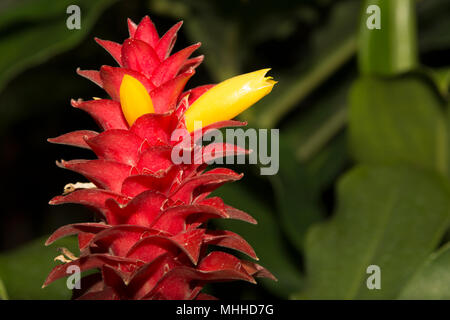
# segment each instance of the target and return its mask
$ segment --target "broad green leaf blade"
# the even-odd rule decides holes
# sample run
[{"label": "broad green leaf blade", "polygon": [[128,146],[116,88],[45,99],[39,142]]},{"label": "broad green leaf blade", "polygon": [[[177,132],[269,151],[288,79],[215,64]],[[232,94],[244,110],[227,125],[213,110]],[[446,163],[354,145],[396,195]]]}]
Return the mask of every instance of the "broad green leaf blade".
[{"label": "broad green leaf blade", "polygon": [[221,228],[233,231],[241,235],[252,245],[260,259],[259,263],[271,272],[278,278],[277,282],[270,280],[259,280],[273,293],[282,298],[286,298],[292,293],[298,291],[302,283],[302,276],[295,264],[291,261],[290,253],[282,239],[282,234],[275,215],[271,213],[269,208],[264,204],[262,199],[249,190],[240,183],[235,183],[222,186],[215,194],[221,196],[227,204],[231,205],[250,214],[258,221],[258,225],[253,225],[239,221],[225,220],[217,221]]},{"label": "broad green leaf blade", "polygon": [[450,300],[450,245],[448,244],[437,252],[432,254],[405,287],[399,297],[400,299],[439,300]]},{"label": "broad green leaf blade", "polygon": [[390,79],[379,79],[371,77],[365,77],[358,79],[351,90],[349,120],[349,134],[351,152],[357,161],[365,163],[380,164],[390,164],[407,163],[431,169],[436,169],[443,173],[448,172],[447,163],[448,154],[447,145],[448,138],[443,110],[444,106],[438,95],[428,83],[418,76],[412,76]]},{"label": "broad green leaf blade", "polygon": [[59,263],[53,260],[58,254],[57,247],[65,247],[74,253],[78,252],[78,247],[76,237],[70,237],[62,239],[47,247],[43,244],[48,237],[44,237],[33,241],[15,250],[0,254],[0,278],[2,278],[10,299],[37,299],[41,300],[50,299],[69,299],[71,296],[71,292],[66,285],[66,279],[61,279],[56,281],[44,289],[41,288],[50,270]]},{"label": "broad green leaf blade", "polygon": [[[359,39],[358,62],[361,73],[367,75],[380,75],[389,76],[413,70],[418,66],[417,42],[415,8],[415,0],[397,0],[393,1],[377,0],[365,0],[362,7],[359,34]],[[379,29],[372,28],[376,23],[373,19],[379,18],[380,22]]]},{"label": "broad green leaf blade", "polygon": [[[29,1],[24,5],[17,5],[5,10],[0,17],[0,27],[5,28],[11,28],[10,32],[4,33],[0,40],[0,49],[2,53],[0,61],[0,91],[4,87],[8,80],[27,68],[42,62],[59,53],[69,49],[81,41],[87,34],[102,11],[116,0],[101,0],[97,1],[83,0],[59,0],[57,9],[48,10],[49,7],[53,8],[53,1],[51,6],[48,0],[39,0],[37,1]],[[81,29],[69,30],[66,25],[66,21],[69,16],[66,12],[66,8],[70,5],[78,5],[81,10]],[[25,28],[17,28],[9,23],[24,23]]]},{"label": "broad green leaf blade", "polygon": [[[330,221],[313,227],[307,235],[306,246],[306,266],[307,280],[306,289],[296,298],[311,299],[392,299],[397,297],[401,290],[420,265],[436,247],[447,229],[450,215],[450,200],[448,187],[440,177],[412,168],[394,166],[390,167],[359,166],[347,174],[339,181],[337,189],[337,201],[338,205],[336,213]],[[381,269],[381,290],[368,290],[366,281],[369,276],[366,272],[369,265],[378,265]]]},{"label": "broad green leaf blade", "polygon": [[8,300],[8,297],[6,289],[3,282],[1,278],[0,279],[0,300]]}]

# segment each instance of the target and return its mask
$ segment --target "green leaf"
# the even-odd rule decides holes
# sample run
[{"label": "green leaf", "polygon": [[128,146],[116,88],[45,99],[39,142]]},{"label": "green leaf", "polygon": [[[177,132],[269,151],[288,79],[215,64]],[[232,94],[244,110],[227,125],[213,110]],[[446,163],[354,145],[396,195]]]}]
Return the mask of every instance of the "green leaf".
[{"label": "green leaf", "polygon": [[3,282],[1,278],[0,279],[0,300],[8,300],[8,297],[6,289]]},{"label": "green leaf", "polygon": [[[8,32],[4,32],[0,38],[0,51],[2,55],[0,62],[0,91],[4,87],[8,80],[27,68],[45,61],[55,55],[71,48],[80,42],[88,33],[102,11],[109,5],[115,2],[115,0],[101,0],[97,1],[83,0],[59,0],[55,6],[55,1],[45,0],[18,2],[5,9],[0,16],[0,27],[8,29]],[[69,16],[66,12],[66,8],[70,5],[78,5],[81,10],[81,30],[69,30],[66,25],[66,21]],[[25,26],[19,28],[21,23]]]},{"label": "green leaf", "polygon": [[60,240],[48,247],[44,246],[45,240],[49,237],[45,237],[33,241],[15,250],[0,255],[0,278],[2,278],[10,299],[37,299],[41,300],[48,299],[69,299],[71,296],[71,292],[66,285],[66,279],[61,279],[56,281],[44,289],[41,288],[47,276],[51,270],[58,263],[53,260],[58,254],[57,247],[64,247],[75,253],[78,249],[77,241],[75,237],[70,237]]},{"label": "green leaf", "polygon": [[221,228],[233,231],[241,235],[252,245],[260,259],[259,263],[265,267],[278,278],[277,282],[264,279],[260,281],[272,292],[282,298],[286,298],[292,293],[298,291],[302,283],[302,276],[296,265],[291,261],[290,253],[282,239],[282,234],[276,219],[268,207],[264,204],[264,200],[257,196],[241,183],[223,185],[215,194],[221,196],[227,204],[232,205],[241,210],[248,212],[258,221],[258,225],[253,225],[239,221],[227,220],[223,220],[217,221]]},{"label": "green leaf", "polygon": [[[340,179],[337,189],[337,208],[336,213],[331,220],[311,228],[307,236],[306,247],[306,270],[307,278],[306,289],[295,297],[306,299],[391,299],[396,298],[409,279],[428,256],[436,247],[447,229],[450,215],[450,200],[448,186],[444,180],[427,172],[416,169],[396,166],[390,167],[358,166]],[[369,265],[378,265],[381,269],[381,290],[369,290],[366,285],[366,281],[369,276],[366,272]]]},{"label": "green leaf", "polygon": [[450,244],[448,244],[437,252],[432,254],[405,287],[399,297],[401,299],[407,299],[411,300],[415,299],[426,300],[450,300]]},{"label": "green leaf", "polygon": [[[389,76],[413,70],[418,66],[417,41],[416,31],[415,0],[397,0],[393,1],[377,0],[365,0],[362,7],[359,36],[358,62],[361,73],[365,75],[380,75]],[[367,24],[372,21],[372,17],[377,17],[375,12],[366,13],[366,11],[371,5],[375,5],[379,7],[380,29],[370,29]]]},{"label": "green leaf", "polygon": [[408,163],[431,169],[436,169],[443,173],[448,172],[447,163],[448,154],[446,125],[443,111],[444,105],[432,87],[420,77],[411,75],[405,77],[389,79],[379,79],[371,77],[365,77],[358,79],[351,90],[349,122],[350,146],[352,152],[357,161],[365,163],[386,164]]}]

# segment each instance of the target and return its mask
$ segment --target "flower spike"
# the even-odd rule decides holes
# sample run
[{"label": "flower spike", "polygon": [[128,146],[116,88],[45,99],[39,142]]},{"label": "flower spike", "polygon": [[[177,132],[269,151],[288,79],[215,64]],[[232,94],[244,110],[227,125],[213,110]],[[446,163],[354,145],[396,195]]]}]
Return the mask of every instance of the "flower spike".
[{"label": "flower spike", "polygon": [[[49,202],[53,205],[71,203],[80,204],[96,210],[100,223],[93,222],[72,224],[59,229],[47,240],[46,245],[65,236],[76,235],[78,239],[79,255],[58,256],[59,264],[54,266],[43,286],[67,275],[67,267],[76,266],[82,271],[89,270],[95,273],[82,277],[81,288],[73,291],[73,299],[163,299],[176,300],[213,298],[200,292],[207,283],[240,280],[255,283],[255,277],[275,278],[265,268],[247,259],[258,259],[253,249],[242,237],[230,231],[209,229],[209,219],[235,219],[255,224],[256,220],[246,213],[228,205],[219,197],[211,197],[210,193],[222,185],[241,179],[242,175],[226,168],[206,169],[209,160],[234,154],[243,154],[247,151],[231,144],[214,143],[223,149],[210,155],[205,146],[188,143],[194,155],[181,164],[171,159],[180,142],[171,138],[180,131],[183,137],[191,137],[185,126],[185,119],[191,130],[194,120],[203,121],[206,126],[199,131],[202,136],[207,129],[246,125],[237,121],[220,121],[232,118],[269,93],[275,82],[265,75],[269,69],[262,70],[232,78],[218,85],[205,85],[185,90],[185,85],[195,72],[195,68],[202,62],[204,56],[190,57],[199,44],[193,45],[170,55],[181,23],[172,27],[161,39],[150,17],[146,17],[137,25],[128,19],[130,37],[121,43],[97,40],[118,61],[119,67],[101,66],[100,71],[86,70],[76,72],[100,85],[112,99],[72,100],[73,106],[89,113],[100,126],[100,131],[80,130],[60,136],[48,141],[88,149],[96,155],[96,159],[61,161],[58,166],[81,174],[90,182],[73,184],[59,196]],[[232,255],[235,250],[248,256],[242,259]],[[227,248],[231,253],[219,252],[216,247]]]},{"label": "flower spike", "polygon": [[216,122],[232,119],[254,104],[270,92],[276,83],[271,77],[265,77],[266,73],[271,69],[268,68],[230,78],[220,83],[198,98],[189,108],[185,114],[185,118],[187,130],[191,132],[194,130],[194,121],[200,121],[203,127]]},{"label": "flower spike", "polygon": [[144,114],[150,113],[154,113],[154,109],[152,101],[149,94],[146,89],[138,80],[131,76],[125,74],[122,81],[120,88],[120,101],[123,113],[127,121],[130,126],[135,122],[135,120]]}]

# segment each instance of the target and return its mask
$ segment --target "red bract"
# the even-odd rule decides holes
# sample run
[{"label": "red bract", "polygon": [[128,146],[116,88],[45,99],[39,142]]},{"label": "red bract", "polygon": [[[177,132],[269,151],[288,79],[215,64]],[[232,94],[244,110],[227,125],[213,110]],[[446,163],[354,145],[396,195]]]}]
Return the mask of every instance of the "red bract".
[{"label": "red bract", "polygon": [[[84,277],[81,282],[81,289],[75,291],[74,297],[81,299],[204,299],[212,297],[201,293],[203,286],[210,282],[237,280],[255,282],[254,277],[274,277],[266,270],[257,264],[217,250],[217,246],[233,249],[257,260],[255,252],[243,238],[230,231],[208,230],[206,224],[211,218],[236,219],[251,223],[257,222],[248,214],[227,205],[219,197],[209,197],[210,193],[225,183],[238,180],[243,176],[223,167],[206,171],[206,164],[198,161],[194,164],[174,164],[170,155],[176,143],[170,139],[174,129],[185,130],[185,136],[195,134],[187,132],[181,118],[183,113],[195,99],[212,87],[203,86],[183,92],[185,84],[194,73],[194,69],[204,57],[189,58],[199,44],[188,47],[170,56],[180,24],[176,24],[160,39],[151,20],[146,16],[137,26],[129,20],[130,37],[122,44],[96,39],[112,55],[121,67],[102,66],[100,71],[77,71],[82,75],[90,79],[103,88],[113,98],[88,101],[72,101],[72,105],[89,113],[104,131],[100,133],[85,130],[75,131],[49,140],[50,142],[90,149],[98,156],[97,160],[75,160],[57,162],[58,166],[80,173],[94,184],[94,188],[82,188],[52,199],[49,204],[77,203],[95,209],[102,222],[96,223],[81,223],[64,226],[55,231],[45,244],[48,245],[65,236],[77,234],[81,256],[54,268],[45,282],[44,286],[66,275],[68,266],[75,265],[82,271],[97,268],[100,272]],[[124,117],[120,103],[119,88],[124,74],[128,74],[140,81],[150,94],[156,113],[142,115],[130,127]],[[236,121],[222,121],[194,133],[200,138],[206,129],[244,125]],[[234,146],[226,145],[223,149],[227,155],[246,152]]]}]

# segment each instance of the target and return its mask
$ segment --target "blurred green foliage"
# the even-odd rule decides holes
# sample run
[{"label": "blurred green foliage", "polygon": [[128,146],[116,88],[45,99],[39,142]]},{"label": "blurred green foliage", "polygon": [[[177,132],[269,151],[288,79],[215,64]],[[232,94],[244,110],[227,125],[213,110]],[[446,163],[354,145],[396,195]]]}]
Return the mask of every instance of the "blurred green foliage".
[{"label": "blurred green foliage", "polygon": [[60,240],[47,247],[43,246],[47,237],[37,239],[19,249],[4,253],[0,257],[0,278],[2,278],[7,289],[9,299],[32,299],[36,300],[47,299],[70,299],[71,293],[67,288],[65,279],[60,279],[46,289],[42,289],[43,284],[49,271],[55,264],[54,258],[58,255],[57,247],[63,247],[68,249],[72,252],[76,252],[77,248],[77,243],[76,238],[70,237]]},{"label": "blurred green foliage", "polygon": [[[448,226],[450,200],[448,187],[440,178],[422,171],[402,166],[385,167],[371,166],[358,166],[342,177],[337,184],[337,206],[335,216],[325,223],[314,227],[309,231],[305,250],[307,267],[308,283],[306,289],[298,298],[315,299],[395,299],[405,283],[439,243]],[[378,265],[381,270],[381,290],[368,290],[366,283],[367,275],[366,270],[369,265]]]},{"label": "blurred green foliage", "polygon": [[2,280],[0,278],[0,300],[8,300],[8,295],[4,284]]},{"label": "blurred green foliage", "polygon": [[[363,74],[392,75],[412,70],[418,66],[415,6],[415,1],[407,0],[386,1],[384,0],[365,0],[362,7],[363,11],[359,28],[359,38],[358,59],[360,72]],[[365,7],[370,9],[371,4],[380,8],[380,13],[379,17],[380,23],[380,29],[369,29],[366,22],[371,12],[364,12]]]},{"label": "blurred green foliage", "polygon": [[289,252],[284,245],[282,235],[282,231],[274,216],[268,206],[264,206],[264,199],[259,197],[243,186],[239,185],[225,185],[217,193],[225,199],[231,206],[237,206],[244,211],[252,213],[258,221],[258,225],[254,226],[235,221],[220,221],[220,226],[241,234],[244,234],[247,241],[252,244],[259,257],[261,262],[278,277],[278,281],[266,280],[263,283],[279,296],[284,296],[295,292],[302,283],[302,276],[298,271],[296,264],[290,261]]},{"label": "blurred green foliage", "polygon": [[[228,203],[252,214],[259,222],[257,226],[230,221],[219,223],[243,235],[255,249],[263,265],[273,272],[279,281],[262,281],[263,287],[221,286],[216,288],[218,297],[267,297],[311,299],[435,299],[450,298],[450,260],[445,238],[449,220],[450,115],[448,98],[450,75],[448,56],[450,49],[449,25],[450,3],[445,0],[412,1],[354,0],[337,1],[241,0],[213,1],[208,0],[90,1],[70,1],[70,5],[80,3],[86,24],[77,32],[63,31],[66,1],[54,5],[45,0],[25,1],[3,8],[0,15],[0,49],[7,53],[0,58],[0,88],[28,67],[40,63],[44,66],[56,55],[77,46],[109,5],[120,17],[120,29],[125,28],[123,11],[132,13],[136,21],[149,12],[153,19],[185,20],[179,38],[189,43],[200,41],[205,58],[203,79],[217,82],[237,74],[268,66],[279,83],[271,94],[241,116],[253,127],[280,128],[280,170],[277,176],[260,177],[257,168],[245,168],[245,179],[216,191]],[[0,276],[6,288],[7,296],[0,283],[0,298],[25,299],[62,299],[70,296],[62,280],[41,291],[43,280],[53,265],[54,247],[44,248],[42,238],[20,249],[0,254]],[[6,91],[1,98],[9,103],[9,109],[0,108],[0,130],[26,118],[26,100],[15,100],[16,91]],[[368,290],[366,269],[370,264],[380,265],[382,274],[382,290]],[[381,7],[381,30],[368,30],[366,7],[374,3]],[[63,77],[59,94],[64,99],[80,94],[75,91],[77,82]],[[40,112],[50,114],[57,107],[43,106]],[[51,69],[48,76],[57,76]],[[120,42],[120,36],[110,39]]]},{"label": "blurred green foliage", "polygon": [[359,78],[353,86],[350,99],[350,109],[349,120],[351,124],[349,135],[350,146],[357,161],[364,163],[376,163],[384,164],[409,163],[420,167],[437,170],[444,174],[448,172],[448,159],[447,133],[445,117],[445,105],[432,86],[425,82],[423,78],[411,75],[406,75],[400,78],[382,79],[368,76]]},{"label": "blurred green foliage", "polygon": [[[0,12],[0,29],[2,33],[0,40],[0,51],[2,55],[0,61],[0,91],[8,80],[30,66],[44,62],[49,58],[78,44],[87,34],[105,7],[112,4],[115,0],[85,1],[60,0],[58,1],[46,0],[15,1]],[[73,4],[78,5],[83,12],[83,27],[79,30],[69,30],[66,26],[66,8]]]},{"label": "blurred green foliage", "polygon": [[437,252],[431,255],[416,272],[403,290],[400,295],[400,299],[415,299],[420,300],[427,299],[440,300],[438,299],[446,300],[450,299],[450,288],[448,284],[450,281],[450,275],[449,271],[450,267],[450,249],[448,244]]}]

